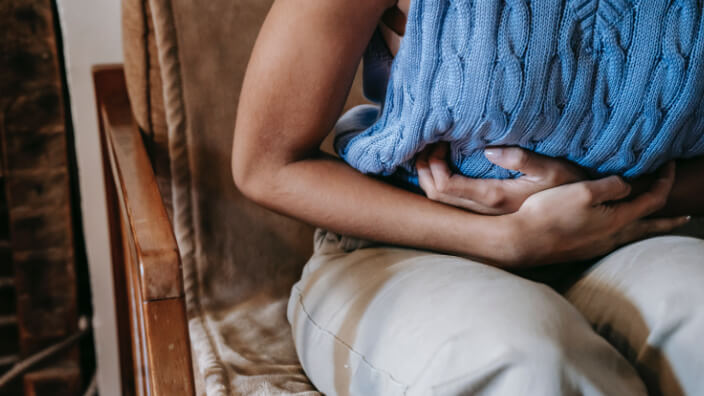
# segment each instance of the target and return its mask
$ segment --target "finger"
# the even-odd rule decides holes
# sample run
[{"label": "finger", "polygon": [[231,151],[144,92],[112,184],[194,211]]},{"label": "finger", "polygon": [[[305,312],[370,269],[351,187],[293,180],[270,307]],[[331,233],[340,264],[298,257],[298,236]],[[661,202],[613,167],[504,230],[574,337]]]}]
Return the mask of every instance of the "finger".
[{"label": "finger", "polygon": [[649,220],[640,220],[635,222],[624,228],[624,229],[617,237],[618,244],[621,245],[635,241],[650,236],[667,233],[687,223],[691,220],[691,216],[681,216],[683,217],[653,219]]},{"label": "finger", "polygon": [[494,164],[506,169],[518,171],[527,175],[544,175],[557,166],[562,167],[562,165],[558,160],[548,157],[517,147],[489,147],[484,152],[487,159]]},{"label": "finger", "polygon": [[639,195],[632,200],[618,205],[617,209],[626,216],[625,221],[634,220],[651,214],[662,208],[665,204],[674,184],[675,176],[675,168],[674,161],[666,165],[660,172],[659,178],[653,184],[649,190]]},{"label": "finger", "polygon": [[476,179],[457,174],[453,174],[446,178],[445,174],[440,174],[436,177],[438,171],[439,165],[429,164],[437,190],[444,194],[474,201],[488,207],[499,209],[506,203],[507,197],[511,197],[507,194],[507,189],[513,185],[513,180],[483,179]]},{"label": "finger", "polygon": [[494,179],[477,179],[466,177],[460,174],[453,174],[448,164],[447,157],[449,150],[449,145],[445,142],[441,142],[432,146],[432,149],[427,152],[423,158],[427,162],[432,178],[433,185],[437,192],[450,196],[471,200],[488,207],[496,207],[501,197],[506,196],[502,192],[505,183],[499,183]]},{"label": "finger", "polygon": [[430,147],[427,147],[417,154],[416,159],[416,167],[422,166],[427,167],[428,167],[428,157],[430,149]]},{"label": "finger", "polygon": [[476,201],[458,196],[453,196],[439,192],[428,163],[429,152],[425,152],[420,154],[416,161],[416,168],[418,175],[419,185],[429,199],[468,210],[477,213],[488,215],[495,215],[506,214],[500,209],[491,207]]},{"label": "finger", "polygon": [[610,176],[605,178],[577,183],[570,185],[577,191],[578,197],[592,205],[595,206],[611,201],[616,201],[624,198],[628,196],[631,190],[630,185],[623,181],[622,177],[616,176]]},{"label": "finger", "polygon": [[543,173],[544,170],[541,163],[535,160],[536,154],[518,147],[488,147],[484,152],[486,158],[494,164],[506,169],[519,171],[528,174],[532,174]]},{"label": "finger", "polygon": [[442,193],[436,187],[432,175],[428,166],[424,165],[422,161],[417,168],[419,185],[423,190],[428,198],[432,200],[468,210],[477,213],[488,215],[496,215],[505,214],[506,212],[498,208],[495,208],[484,205],[471,199],[466,199],[458,196],[454,196]]},{"label": "finger", "polygon": [[449,193],[448,185],[452,174],[447,162],[447,156],[448,148],[447,144],[437,144],[430,153],[428,157],[428,163],[436,187],[440,192]]},{"label": "finger", "polygon": [[563,160],[542,155],[517,147],[492,147],[485,150],[485,155],[489,161],[505,169],[520,171],[526,177],[530,179],[537,177],[542,180],[549,182],[553,186],[575,182],[584,179],[582,171],[576,166],[567,163]]},{"label": "finger", "polygon": [[428,196],[433,195],[436,189],[434,181],[428,164],[427,157],[427,152],[423,150],[416,159],[416,172],[417,170],[419,184],[421,188]]},{"label": "finger", "polygon": [[[530,183],[518,183],[514,180],[478,179],[466,177],[460,174],[453,174],[448,164],[449,143],[441,142],[428,147],[420,153],[416,161],[416,165],[419,176],[419,184],[429,198],[487,214],[501,214],[513,212],[519,208],[525,197],[543,189],[537,189]],[[508,194],[509,189],[514,194]]]}]

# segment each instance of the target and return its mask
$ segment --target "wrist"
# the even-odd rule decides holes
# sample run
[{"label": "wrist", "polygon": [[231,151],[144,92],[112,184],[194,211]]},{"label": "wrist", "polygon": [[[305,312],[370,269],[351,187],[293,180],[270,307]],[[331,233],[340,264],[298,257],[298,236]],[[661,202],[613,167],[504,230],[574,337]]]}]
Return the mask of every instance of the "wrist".
[{"label": "wrist", "polygon": [[515,268],[523,266],[530,260],[529,253],[526,244],[527,236],[529,231],[526,226],[519,212],[515,212],[507,215],[500,216],[502,238],[503,244],[504,258],[507,268]]},{"label": "wrist", "polygon": [[[476,231],[464,234],[470,237],[472,243],[465,244],[468,250],[464,255],[469,258],[489,263],[501,268],[510,269],[519,267],[523,265],[527,258],[526,254],[524,228],[521,220],[517,213],[497,216],[481,216],[488,221],[482,228],[481,237],[478,237]],[[478,254],[478,252],[483,252],[483,254]],[[477,226],[475,221],[473,225]],[[481,246],[481,250],[477,249]]]}]

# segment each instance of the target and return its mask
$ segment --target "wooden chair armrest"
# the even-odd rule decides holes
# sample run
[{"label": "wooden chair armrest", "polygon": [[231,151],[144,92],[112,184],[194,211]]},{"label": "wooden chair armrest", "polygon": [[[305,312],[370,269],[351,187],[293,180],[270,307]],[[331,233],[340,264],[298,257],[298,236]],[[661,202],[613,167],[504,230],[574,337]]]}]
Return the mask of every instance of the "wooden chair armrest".
[{"label": "wooden chair armrest", "polygon": [[110,237],[114,283],[123,394],[132,394],[165,396],[178,395],[191,396],[195,394],[192,360],[179,255],[176,242],[140,132],[132,116],[122,66],[114,65],[94,67],[93,72],[98,110]]},{"label": "wooden chair armrest", "polygon": [[105,141],[115,182],[120,205],[125,212],[130,233],[134,239],[139,278],[141,285],[142,301],[149,301],[183,296],[183,288],[179,254],[172,228],[158,188],[155,176],[141,135],[132,115],[129,101],[124,83],[124,78],[115,78],[114,73],[122,73],[122,69],[109,66],[101,66],[94,69],[96,88],[100,120],[105,132]]}]

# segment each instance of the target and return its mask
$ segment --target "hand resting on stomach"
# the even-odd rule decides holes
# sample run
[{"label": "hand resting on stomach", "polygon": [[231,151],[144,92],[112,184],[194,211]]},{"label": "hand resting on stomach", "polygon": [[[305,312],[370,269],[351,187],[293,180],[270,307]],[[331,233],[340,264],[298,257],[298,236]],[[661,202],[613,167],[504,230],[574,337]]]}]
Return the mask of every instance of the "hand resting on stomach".
[{"label": "hand resting on stomach", "polygon": [[[621,245],[650,235],[667,232],[690,221],[690,216],[646,219],[664,207],[675,181],[675,163],[671,162],[658,172],[657,178],[646,191],[633,194],[632,186],[616,175],[596,180],[586,180],[579,168],[562,160],[545,157],[519,148],[487,148],[487,157],[496,164],[509,169],[521,171],[524,175],[516,179],[501,180],[493,179],[474,179],[451,173],[445,159],[448,146],[440,144],[431,146],[420,154],[416,161],[420,184],[429,199],[483,214],[500,215],[513,219],[517,239],[523,238],[522,266],[538,265],[546,260],[556,261],[586,259],[608,252]],[[547,256],[529,246],[549,247]]]}]

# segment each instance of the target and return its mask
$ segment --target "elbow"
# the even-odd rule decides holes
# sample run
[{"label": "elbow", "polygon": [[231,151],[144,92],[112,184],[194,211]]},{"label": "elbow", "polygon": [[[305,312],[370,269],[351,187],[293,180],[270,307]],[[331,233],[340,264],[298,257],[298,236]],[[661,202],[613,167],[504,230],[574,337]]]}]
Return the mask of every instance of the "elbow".
[{"label": "elbow", "polygon": [[264,197],[263,191],[265,190],[263,180],[266,180],[261,170],[257,170],[253,161],[244,153],[233,150],[231,162],[231,170],[234,183],[238,190],[247,198],[257,203],[261,204]]},{"label": "elbow", "polygon": [[277,206],[276,197],[277,185],[280,179],[279,174],[282,167],[278,161],[270,155],[264,153],[256,150],[248,150],[242,147],[239,149],[234,149],[232,153],[231,166],[231,173],[235,186],[244,197],[264,207],[271,208]]},{"label": "elbow", "polygon": [[231,156],[231,171],[233,179],[235,185],[239,191],[243,191],[245,186],[249,182],[247,179],[247,173],[245,169],[244,165],[241,160],[239,160],[237,151],[233,148]]},{"label": "elbow", "polygon": [[231,165],[232,173],[232,177],[238,190],[247,198],[258,203],[261,201],[262,197],[261,176],[253,168],[251,161],[245,160],[238,156],[237,152],[233,149]]}]

